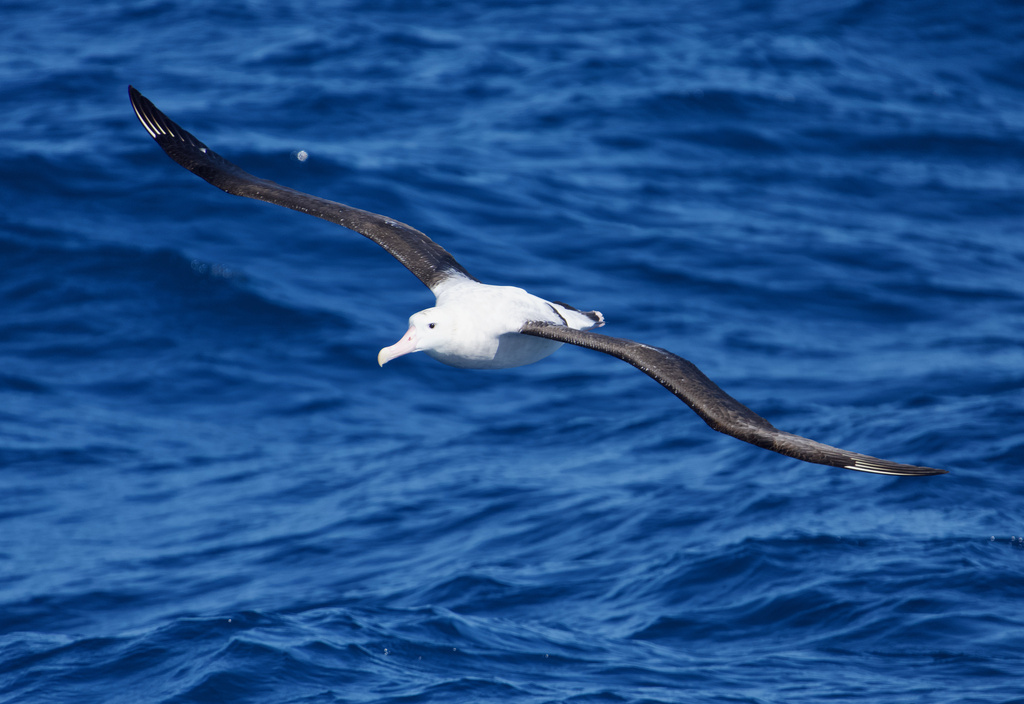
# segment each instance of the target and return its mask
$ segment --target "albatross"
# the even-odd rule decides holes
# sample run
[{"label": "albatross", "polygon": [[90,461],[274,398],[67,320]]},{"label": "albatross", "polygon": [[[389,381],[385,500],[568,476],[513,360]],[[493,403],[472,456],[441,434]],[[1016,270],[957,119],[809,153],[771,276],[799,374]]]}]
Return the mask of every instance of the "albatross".
[{"label": "albatross", "polygon": [[252,175],[225,159],[167,117],[137,90],[129,85],[130,102],[143,127],[173,161],[227,193],[271,203],[321,218],[359,233],[384,248],[434,293],[437,304],[410,317],[408,331],[394,344],[379,351],[378,362],[381,366],[400,356],[422,351],[444,364],[468,369],[502,369],[535,363],[567,344],[599,351],[631,364],[677,396],[713,429],[759,447],[807,462],[884,475],[917,476],[944,474],[946,470],[900,463],[848,451],[780,430],[722,390],[692,363],[662,348],[591,332],[605,323],[601,313],[541,299],[517,287],[488,285],[473,277],[449,252],[421,232],[394,219],[298,191]]}]

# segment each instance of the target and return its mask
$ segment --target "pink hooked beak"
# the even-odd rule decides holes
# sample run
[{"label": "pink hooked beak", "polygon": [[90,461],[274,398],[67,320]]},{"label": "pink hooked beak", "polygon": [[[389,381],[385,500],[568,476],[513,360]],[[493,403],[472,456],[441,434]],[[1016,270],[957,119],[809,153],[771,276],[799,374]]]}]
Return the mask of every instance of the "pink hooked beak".
[{"label": "pink hooked beak", "polygon": [[411,326],[399,341],[393,345],[380,350],[377,360],[381,368],[388,362],[400,356],[417,351],[416,328]]}]

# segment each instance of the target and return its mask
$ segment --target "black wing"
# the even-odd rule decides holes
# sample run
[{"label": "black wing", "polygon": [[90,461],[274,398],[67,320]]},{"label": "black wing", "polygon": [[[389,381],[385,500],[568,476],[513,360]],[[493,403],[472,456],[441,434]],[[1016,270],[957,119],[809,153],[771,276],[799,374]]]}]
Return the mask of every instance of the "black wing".
[{"label": "black wing", "polygon": [[225,192],[271,203],[309,214],[356,231],[380,245],[431,289],[453,275],[475,280],[446,250],[421,232],[401,222],[282,186],[272,181],[255,177],[219,155],[167,117],[131,85],[129,91],[131,103],[142,125],[164,151],[177,163]]},{"label": "black wing", "polygon": [[692,363],[666,350],[632,341],[540,322],[528,322],[520,329],[522,333],[596,350],[626,361],[660,383],[690,407],[713,429],[762,448],[808,462],[880,474],[907,476],[945,474],[946,470],[903,464],[847,451],[779,430],[766,420],[730,396],[706,376]]}]

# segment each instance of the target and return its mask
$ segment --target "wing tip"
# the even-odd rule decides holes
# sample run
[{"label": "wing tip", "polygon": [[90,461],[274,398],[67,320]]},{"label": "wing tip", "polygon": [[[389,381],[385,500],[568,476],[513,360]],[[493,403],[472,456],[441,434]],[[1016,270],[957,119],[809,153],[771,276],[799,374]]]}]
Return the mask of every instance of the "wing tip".
[{"label": "wing tip", "polygon": [[948,470],[912,465],[908,465],[870,458],[854,458],[854,462],[843,466],[844,468],[863,472],[894,476],[928,476],[948,474]]},{"label": "wing tip", "polygon": [[211,160],[217,158],[207,146],[193,135],[173,121],[132,85],[129,85],[129,97],[133,110],[145,130],[171,158],[189,170],[195,172],[197,165],[212,163]]},{"label": "wing tip", "polygon": [[137,117],[144,128],[154,140],[164,133],[159,124],[153,120],[149,110],[156,107],[136,89],[131,85],[129,85],[129,96],[132,107]]}]

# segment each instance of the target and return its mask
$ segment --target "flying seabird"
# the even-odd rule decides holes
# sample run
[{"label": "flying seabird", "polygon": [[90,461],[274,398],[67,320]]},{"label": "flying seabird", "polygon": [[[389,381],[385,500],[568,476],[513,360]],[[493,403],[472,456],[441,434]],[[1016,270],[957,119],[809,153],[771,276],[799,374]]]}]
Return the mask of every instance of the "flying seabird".
[{"label": "flying seabird", "polygon": [[665,387],[695,411],[711,428],[750,444],[804,461],[872,473],[906,476],[944,474],[945,470],[898,463],[836,448],[804,437],[781,431],[722,390],[692,363],[662,348],[590,332],[604,325],[604,317],[597,311],[581,311],[565,303],[545,301],[519,288],[483,284],[458,263],[450,253],[421,232],[396,220],[311,195],[251,175],[216,153],[170,119],[133,87],[129,87],[130,102],[145,130],[175,162],[223,191],[303,212],[351,229],[380,245],[425,284],[436,296],[436,306],[411,315],[408,330],[397,343],[381,350],[377,359],[381,366],[398,356],[421,351],[449,366],[477,369],[499,369],[531,364],[547,356],[566,343],[599,351],[630,363]]}]

